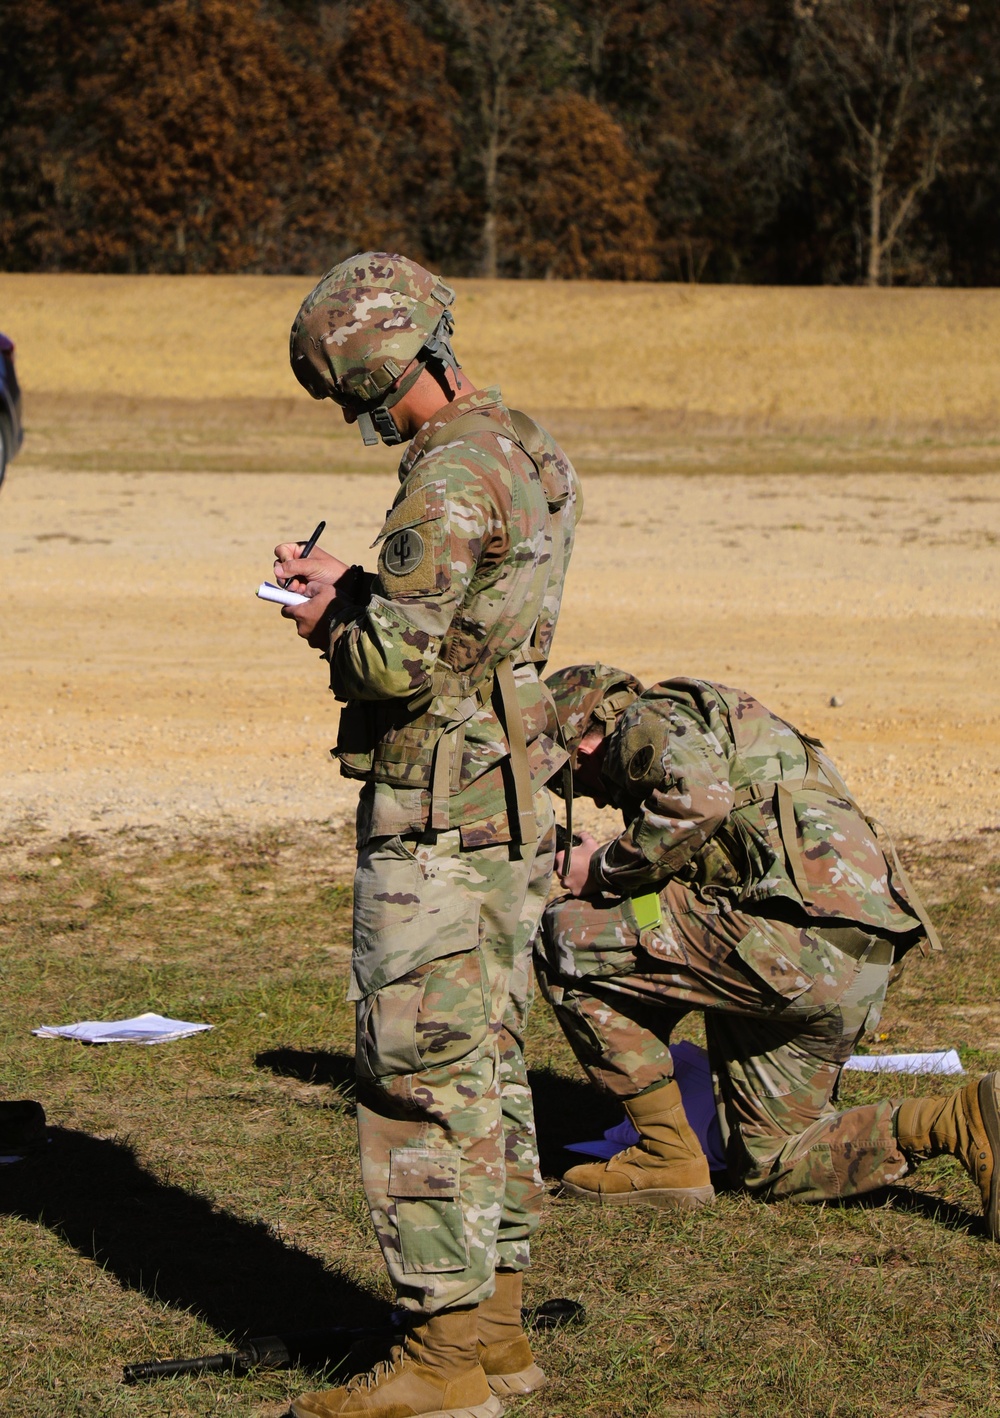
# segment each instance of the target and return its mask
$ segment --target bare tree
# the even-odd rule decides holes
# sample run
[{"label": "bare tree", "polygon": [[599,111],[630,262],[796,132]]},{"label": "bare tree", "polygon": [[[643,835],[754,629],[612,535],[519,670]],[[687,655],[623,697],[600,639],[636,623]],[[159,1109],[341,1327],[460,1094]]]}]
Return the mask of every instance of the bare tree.
[{"label": "bare tree", "polygon": [[576,54],[577,85],[586,97],[593,101],[599,101],[606,46],[611,29],[634,10],[634,0],[561,0],[561,9],[574,30],[572,38]]},{"label": "bare tree", "polygon": [[566,42],[555,6],[546,0],[431,0],[422,7],[439,13],[445,18],[451,39],[451,61],[464,98],[463,119],[467,146],[480,170],[482,186],[481,275],[494,278],[498,272],[498,217],[502,201],[502,161],[521,139],[524,126],[538,97],[557,81],[564,66],[560,61]]},{"label": "bare tree", "polygon": [[841,157],[858,193],[861,216],[855,226],[860,268],[868,285],[891,283],[893,257],[926,192],[941,173],[950,148],[961,129],[961,89],[975,79],[966,66],[955,66],[948,42],[968,19],[969,6],[954,0],[794,0],[801,59],[811,93],[826,101],[845,142]]}]

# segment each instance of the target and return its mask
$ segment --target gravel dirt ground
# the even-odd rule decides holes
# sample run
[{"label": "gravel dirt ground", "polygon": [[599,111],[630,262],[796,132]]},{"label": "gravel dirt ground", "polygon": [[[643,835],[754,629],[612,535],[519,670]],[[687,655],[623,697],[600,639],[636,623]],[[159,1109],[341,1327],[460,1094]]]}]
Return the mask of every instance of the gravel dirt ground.
[{"label": "gravel dirt ground", "polygon": [[[825,738],[863,802],[901,833],[934,840],[1000,828],[997,637],[1000,626],[1000,446],[997,439],[1000,293],[458,281],[458,348],[474,381],[499,379],[510,402],[528,407],[559,435],[584,477],[587,501],[553,664],[603,658],[652,679],[689,672],[747,686],[795,723]],[[272,545],[328,519],[325,544],[350,560],[371,561],[369,546],[394,495],[396,449],[371,449],[297,389],[287,367],[287,328],[311,277],[0,276],[0,325],[17,341],[28,437],[0,498],[2,622],[0,825],[31,824],[47,832],[145,825],[174,831],[302,820],[346,824],[355,794],[327,758],[338,716],[320,662],[251,591],[269,572]]]},{"label": "gravel dirt ground", "polygon": [[[279,538],[307,535],[320,516],[328,519],[327,546],[351,561],[364,561],[395,487],[392,450],[380,450],[371,473],[65,472],[72,420],[13,465],[0,504],[4,540],[1,710],[4,770],[0,785],[0,825],[54,833],[147,826],[166,830],[328,820],[338,830],[350,821],[355,793],[327,757],[338,715],[318,657],[298,642],[276,608],[253,599],[253,589],[270,571],[269,550]],[[752,688],[767,704],[826,741],[862,802],[899,833],[934,840],[999,829],[1000,741],[996,687],[1000,617],[1000,484],[991,473],[749,474],[723,473],[591,476],[553,666],[598,658],[653,679],[689,672]],[[562,415],[559,431],[572,452],[573,422]],[[136,428],[131,447],[151,446],[151,436]]]}]

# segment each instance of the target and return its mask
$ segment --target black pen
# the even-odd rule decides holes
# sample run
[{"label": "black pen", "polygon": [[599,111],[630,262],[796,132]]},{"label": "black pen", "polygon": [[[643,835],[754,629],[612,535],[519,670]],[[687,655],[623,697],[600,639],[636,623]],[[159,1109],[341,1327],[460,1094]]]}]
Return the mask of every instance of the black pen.
[{"label": "black pen", "polygon": [[[308,540],[304,543],[299,559],[305,559],[311,554],[324,530],[326,525],[325,520],[321,520]],[[292,579],[300,579],[294,576],[290,576],[282,584],[283,588],[287,586]]]}]

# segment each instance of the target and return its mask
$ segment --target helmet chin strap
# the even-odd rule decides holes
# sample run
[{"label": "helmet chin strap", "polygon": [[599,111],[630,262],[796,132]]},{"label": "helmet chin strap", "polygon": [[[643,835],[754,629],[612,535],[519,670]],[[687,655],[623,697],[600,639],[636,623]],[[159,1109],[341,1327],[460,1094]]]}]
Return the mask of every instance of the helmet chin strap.
[{"label": "helmet chin strap", "polygon": [[391,446],[404,442],[404,438],[397,426],[388,408],[384,404],[374,408],[359,412],[355,418],[365,446],[376,446],[381,438],[382,442]]},{"label": "helmet chin strap", "polygon": [[450,337],[454,330],[454,318],[450,310],[445,310],[433,332],[428,338],[420,353],[421,360],[437,380],[449,403],[455,399],[455,392],[447,378],[448,369],[453,370],[457,381],[461,367],[451,346]]},{"label": "helmet chin strap", "polygon": [[396,445],[405,441],[395,422],[388,407],[382,404],[372,411],[371,418],[376,431],[386,445]]},{"label": "helmet chin strap", "polygon": [[458,377],[460,367],[450,343],[450,337],[454,329],[454,320],[450,310],[445,310],[439,322],[418,353],[413,370],[375,406],[358,413],[356,421],[365,446],[376,446],[380,437],[383,443],[390,446],[397,445],[405,441],[392,416],[390,410],[412,387],[424,369],[428,369],[437,380],[448,402],[454,401],[455,393],[447,378],[447,370],[452,369]]}]

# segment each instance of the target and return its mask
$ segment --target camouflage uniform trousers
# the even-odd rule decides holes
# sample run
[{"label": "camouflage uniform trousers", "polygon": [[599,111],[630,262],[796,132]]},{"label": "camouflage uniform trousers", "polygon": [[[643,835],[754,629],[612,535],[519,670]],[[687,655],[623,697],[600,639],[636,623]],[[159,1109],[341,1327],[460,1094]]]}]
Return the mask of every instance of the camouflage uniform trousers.
[{"label": "camouflage uniform trousers", "polygon": [[529,1238],[537,1227],[543,1194],[533,1115],[522,1045],[532,986],[531,948],[548,892],[554,855],[554,818],[547,792],[534,797],[539,833],[537,849],[502,844],[463,849],[458,829],[416,836],[374,838],[359,853],[355,882],[355,930],[352,997],[357,999],[356,1063],[359,1137],[364,1187],[386,1265],[403,1307],[424,1313],[476,1303],[493,1292],[495,1268],[518,1270],[529,1265]]},{"label": "camouflage uniform trousers", "polygon": [[702,900],[683,884],[673,880],[661,894],[662,925],[640,931],[629,900],[565,898],[548,906],[536,952],[536,975],[579,1061],[599,1087],[625,1099],[673,1075],[668,1043],[673,1028],[690,1010],[702,1010],[729,1173],[734,1181],[766,1197],[818,1201],[862,1193],[899,1180],[910,1168],[897,1145],[893,1123],[896,1104],[888,1100],[838,1113],[833,1101],[841,1070],[863,1032],[877,1024],[889,979],[890,964],[883,940],[873,936],[871,951],[881,962],[859,961],[835,946],[837,930],[743,914]]}]

